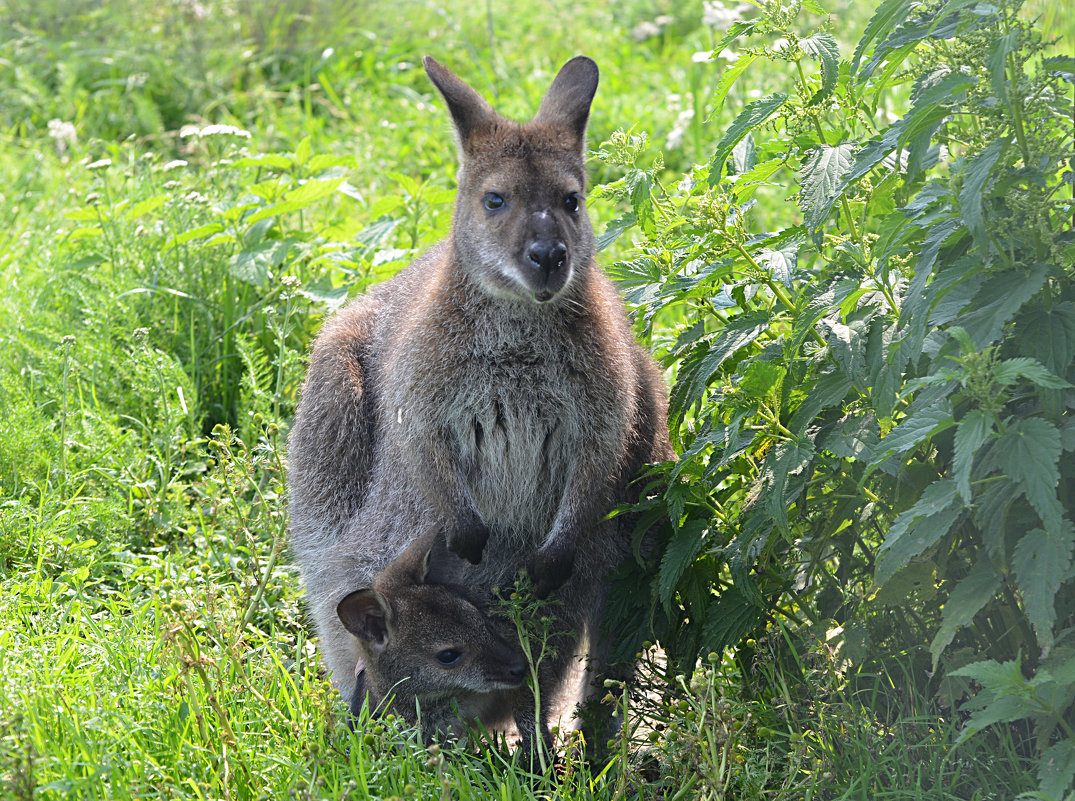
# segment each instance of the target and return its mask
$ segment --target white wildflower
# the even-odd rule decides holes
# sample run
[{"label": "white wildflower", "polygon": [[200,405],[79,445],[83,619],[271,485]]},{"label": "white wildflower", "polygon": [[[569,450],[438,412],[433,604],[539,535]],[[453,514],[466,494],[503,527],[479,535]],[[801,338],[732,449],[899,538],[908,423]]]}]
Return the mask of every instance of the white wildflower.
[{"label": "white wildflower", "polygon": [[728,28],[735,22],[741,20],[743,12],[750,7],[742,3],[736,3],[730,6],[719,0],[704,0],[703,5],[703,24],[722,30]]},{"label": "white wildflower", "polygon": [[166,163],[161,167],[161,171],[166,172],[182,167],[187,166],[188,162],[182,159],[176,159]]},{"label": "white wildflower", "polygon": [[686,132],[695,115],[694,108],[687,108],[680,112],[672,128],[669,132],[666,139],[666,149],[672,150],[680,147]]},{"label": "white wildflower", "polygon": [[48,122],[48,135],[55,140],[56,146],[61,155],[66,152],[67,148],[74,145],[77,139],[77,132],[75,127],[72,123],[62,121],[58,119],[53,119]]},{"label": "white wildflower", "polygon": [[712,51],[705,50],[707,51],[697,51],[693,54],[691,59],[693,63],[704,63],[711,60]]},{"label": "white wildflower", "polygon": [[643,21],[636,25],[632,30],[631,34],[634,39],[640,42],[660,34],[661,30],[659,26],[655,22],[649,21]]},{"label": "white wildflower", "polygon": [[251,132],[232,125],[220,124],[213,124],[201,129],[198,133],[199,138],[220,135],[228,135],[237,136],[243,138],[251,138]]},{"label": "white wildflower", "polygon": [[103,158],[88,164],[86,167],[87,170],[95,170],[105,168],[111,165],[113,161],[109,158]]},{"label": "white wildflower", "polygon": [[180,5],[197,21],[201,21],[207,19],[210,15],[210,9],[198,0],[180,0]]}]

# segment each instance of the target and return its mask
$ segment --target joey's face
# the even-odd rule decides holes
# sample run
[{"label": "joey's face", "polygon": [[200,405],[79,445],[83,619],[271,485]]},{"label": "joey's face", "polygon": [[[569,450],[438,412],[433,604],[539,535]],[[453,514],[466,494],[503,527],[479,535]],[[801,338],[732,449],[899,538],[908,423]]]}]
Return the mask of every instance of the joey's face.
[{"label": "joey's face", "polygon": [[382,666],[392,671],[396,681],[408,677],[408,691],[419,697],[449,697],[463,693],[484,693],[515,688],[521,685],[527,672],[527,664],[519,649],[510,645],[493,630],[484,614],[470,602],[445,587],[427,585],[411,595],[397,612],[393,654],[386,651],[382,658]]},{"label": "joey's face", "polygon": [[540,305],[552,303],[569,289],[573,281],[594,257],[593,231],[585,207],[585,175],[580,155],[569,150],[561,150],[530,142],[526,128],[507,138],[509,147],[472,155],[462,170],[454,236],[464,266],[486,291],[500,297],[509,297]]}]

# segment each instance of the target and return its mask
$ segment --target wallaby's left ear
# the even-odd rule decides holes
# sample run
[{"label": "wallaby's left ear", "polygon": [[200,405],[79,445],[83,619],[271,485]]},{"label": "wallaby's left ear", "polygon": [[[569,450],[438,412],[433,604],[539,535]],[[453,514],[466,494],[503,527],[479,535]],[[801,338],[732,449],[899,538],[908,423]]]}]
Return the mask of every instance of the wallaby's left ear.
[{"label": "wallaby's left ear", "polygon": [[423,57],[423,65],[428,76],[443,96],[449,108],[460,140],[460,144],[465,152],[472,133],[491,123],[496,119],[496,113],[484,98],[452,72],[427,55]]},{"label": "wallaby's left ear", "polygon": [[542,101],[533,121],[566,127],[578,137],[580,149],[583,145],[591,104],[597,88],[599,75],[596,62],[584,56],[577,56],[566,63],[560,70]]}]

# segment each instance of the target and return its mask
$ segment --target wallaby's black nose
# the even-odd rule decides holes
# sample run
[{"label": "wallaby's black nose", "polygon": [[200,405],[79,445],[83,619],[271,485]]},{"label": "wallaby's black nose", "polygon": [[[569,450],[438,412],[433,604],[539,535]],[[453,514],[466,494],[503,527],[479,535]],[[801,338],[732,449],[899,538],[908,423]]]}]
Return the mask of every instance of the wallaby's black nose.
[{"label": "wallaby's black nose", "polygon": [[524,657],[520,657],[508,667],[508,673],[511,679],[521,681],[526,675],[528,665]]},{"label": "wallaby's black nose", "polygon": [[553,273],[562,267],[566,260],[567,252],[565,245],[561,242],[554,240],[541,240],[531,244],[527,254],[530,261],[546,275]]}]

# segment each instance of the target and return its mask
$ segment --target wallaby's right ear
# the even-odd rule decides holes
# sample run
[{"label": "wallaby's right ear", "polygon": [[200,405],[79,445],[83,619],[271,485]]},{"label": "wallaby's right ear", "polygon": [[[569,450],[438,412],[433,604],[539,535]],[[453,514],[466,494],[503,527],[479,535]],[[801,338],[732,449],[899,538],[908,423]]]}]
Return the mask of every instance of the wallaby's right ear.
[{"label": "wallaby's right ear", "polygon": [[428,55],[423,58],[423,64],[428,76],[443,96],[448,106],[458,133],[461,146],[465,150],[472,134],[479,129],[492,123],[497,114],[483,97],[449,70]]},{"label": "wallaby's right ear", "polygon": [[388,618],[390,612],[387,600],[380,593],[373,589],[363,589],[351,593],[337,604],[337,615],[347,630],[360,639],[380,649],[387,645],[389,637]]}]

